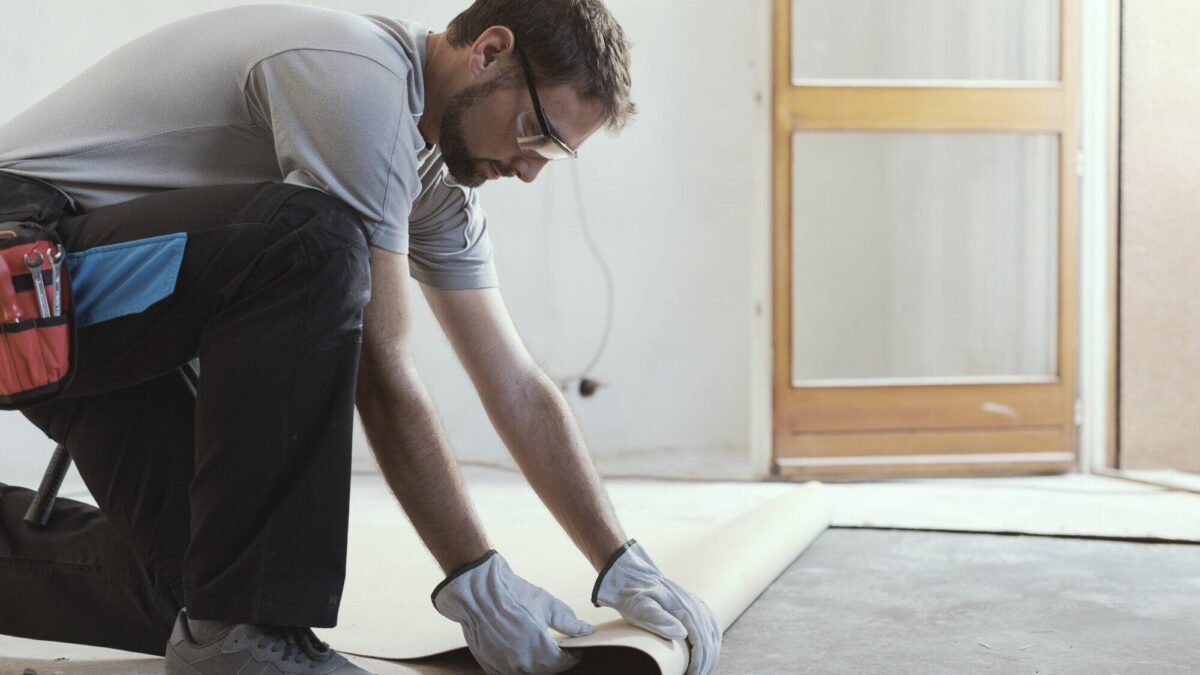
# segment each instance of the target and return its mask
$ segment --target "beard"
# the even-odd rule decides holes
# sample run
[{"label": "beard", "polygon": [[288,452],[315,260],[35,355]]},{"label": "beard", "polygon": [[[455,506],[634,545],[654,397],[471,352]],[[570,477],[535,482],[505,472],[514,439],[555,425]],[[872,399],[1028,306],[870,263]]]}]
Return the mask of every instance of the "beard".
[{"label": "beard", "polygon": [[477,188],[487,180],[487,176],[479,169],[484,160],[474,157],[467,146],[464,133],[464,117],[467,111],[481,104],[482,100],[494,91],[509,86],[514,79],[511,72],[506,72],[486,82],[468,87],[454,95],[448,102],[440,124],[439,137],[439,144],[444,161],[451,175],[458,184],[470,188]]}]

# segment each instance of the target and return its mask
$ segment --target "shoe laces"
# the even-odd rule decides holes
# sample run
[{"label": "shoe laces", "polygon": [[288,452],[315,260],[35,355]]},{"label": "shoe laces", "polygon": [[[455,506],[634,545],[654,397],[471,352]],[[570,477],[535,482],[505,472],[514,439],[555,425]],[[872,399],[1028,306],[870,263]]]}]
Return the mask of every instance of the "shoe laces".
[{"label": "shoe laces", "polygon": [[263,628],[257,644],[261,650],[270,646],[270,650],[274,653],[281,644],[283,651],[282,660],[287,661],[295,655],[296,663],[302,663],[305,658],[314,662],[324,662],[332,658],[334,653],[327,643],[321,641],[316,637],[311,628],[290,626],[269,626]]}]

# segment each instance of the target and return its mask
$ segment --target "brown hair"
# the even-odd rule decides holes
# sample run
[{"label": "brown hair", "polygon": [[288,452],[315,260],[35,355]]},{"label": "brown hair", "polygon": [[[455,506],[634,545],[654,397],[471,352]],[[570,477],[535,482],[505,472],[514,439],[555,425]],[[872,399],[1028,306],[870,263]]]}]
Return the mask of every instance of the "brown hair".
[{"label": "brown hair", "polygon": [[629,44],[622,29],[608,11],[601,0],[476,0],[473,4],[450,22],[447,31],[448,43],[455,47],[469,46],[487,29],[493,26],[505,26],[511,30],[527,56],[538,81],[553,85],[567,84],[576,86],[582,95],[602,103],[609,130],[620,130],[636,110],[630,95]]}]

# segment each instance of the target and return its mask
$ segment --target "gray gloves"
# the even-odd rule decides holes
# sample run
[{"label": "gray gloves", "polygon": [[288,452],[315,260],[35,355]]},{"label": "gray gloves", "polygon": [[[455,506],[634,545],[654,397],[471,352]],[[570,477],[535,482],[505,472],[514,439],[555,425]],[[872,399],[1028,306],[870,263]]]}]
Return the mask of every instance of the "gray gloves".
[{"label": "gray gloves", "polygon": [[[572,638],[592,633],[593,626],[579,619],[565,603],[515,574],[501,555],[494,550],[453,572],[434,589],[431,597],[437,612],[461,625],[470,651],[488,675],[555,673],[570,669],[580,662],[579,652],[561,649],[547,631],[548,626]],[[718,662],[722,636],[719,619],[703,601],[664,576],[641,546],[631,538],[611,558],[598,577],[592,593],[592,604],[615,609],[631,624],[669,640],[686,640],[690,646],[690,663],[685,675],[710,675]]]},{"label": "gray gloves", "polygon": [[671,640],[686,639],[690,647],[690,662],[685,675],[709,675],[718,662],[722,636],[719,620],[712,610],[699,598],[665,577],[637,541],[632,538],[615,553],[597,579],[592,596],[593,605],[614,608],[631,624]]},{"label": "gray gloves", "polygon": [[501,555],[492,549],[482,557],[456,570],[437,586],[431,595],[434,606],[440,614],[460,624],[472,655],[489,675],[556,673],[573,668],[582,657],[577,653],[561,649],[547,631],[547,626],[573,638],[593,632],[591,625],[578,619],[567,605],[541,588],[531,584],[515,574]]}]

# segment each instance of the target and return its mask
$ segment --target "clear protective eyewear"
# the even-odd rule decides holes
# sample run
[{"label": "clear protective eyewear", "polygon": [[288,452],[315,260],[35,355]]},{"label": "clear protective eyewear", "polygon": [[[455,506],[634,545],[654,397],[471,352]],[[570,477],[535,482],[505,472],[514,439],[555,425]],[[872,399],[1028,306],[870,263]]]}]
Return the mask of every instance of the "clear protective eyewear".
[{"label": "clear protective eyewear", "polygon": [[519,43],[513,42],[522,65],[534,110],[527,111],[517,117],[517,141],[521,151],[527,156],[549,160],[557,160],[577,158],[577,151],[571,148],[553,132],[539,99],[529,63]]}]

